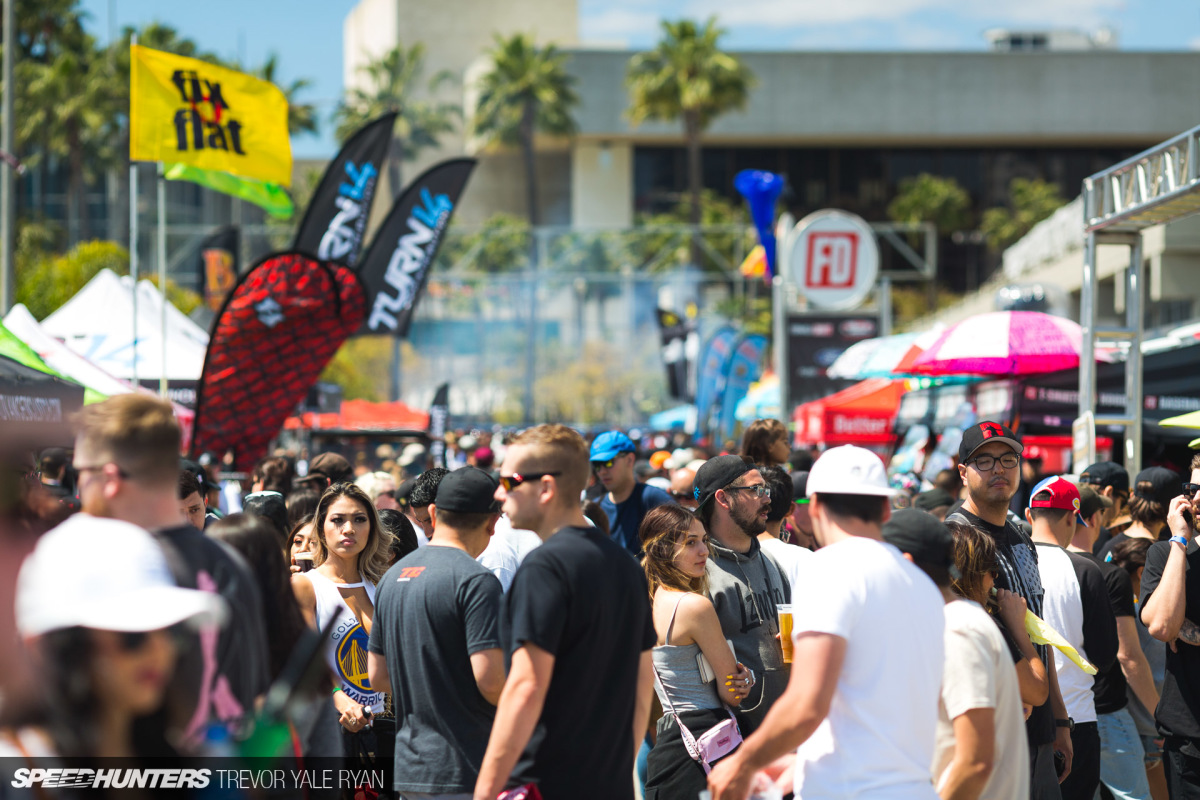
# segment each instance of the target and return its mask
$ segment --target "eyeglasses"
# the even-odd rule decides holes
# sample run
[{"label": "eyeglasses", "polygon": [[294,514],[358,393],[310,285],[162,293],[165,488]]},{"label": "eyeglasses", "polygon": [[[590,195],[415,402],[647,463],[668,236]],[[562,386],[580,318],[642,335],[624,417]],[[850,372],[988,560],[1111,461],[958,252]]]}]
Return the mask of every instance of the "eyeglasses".
[{"label": "eyeglasses", "polygon": [[507,476],[500,475],[498,479],[500,484],[506,492],[510,492],[518,486],[528,481],[535,480],[548,476],[557,476],[562,473],[556,471],[554,472],[548,472],[522,475],[517,473]]},{"label": "eyeglasses", "polygon": [[117,651],[126,654],[132,654],[140,651],[145,648],[151,637],[160,634],[167,636],[169,640],[178,645],[182,640],[183,632],[177,628],[170,628],[154,631],[136,631],[116,632]]},{"label": "eyeglasses", "polygon": [[1194,483],[1183,483],[1182,488],[1185,496],[1192,497],[1198,492],[1200,492],[1200,484]]},{"label": "eyeglasses", "polygon": [[620,454],[606,461],[591,461],[590,464],[593,469],[599,469],[603,468],[608,469],[612,468],[620,457]]},{"label": "eyeglasses", "polygon": [[977,468],[984,473],[993,470],[997,462],[1005,469],[1012,469],[1017,467],[1020,461],[1020,456],[1013,453],[1006,453],[998,458],[990,455],[982,455],[970,460],[968,463],[974,463]]},{"label": "eyeglasses", "polygon": [[731,487],[726,488],[725,491],[752,491],[757,498],[770,497],[771,493],[770,487],[766,484],[758,484],[749,486]]}]

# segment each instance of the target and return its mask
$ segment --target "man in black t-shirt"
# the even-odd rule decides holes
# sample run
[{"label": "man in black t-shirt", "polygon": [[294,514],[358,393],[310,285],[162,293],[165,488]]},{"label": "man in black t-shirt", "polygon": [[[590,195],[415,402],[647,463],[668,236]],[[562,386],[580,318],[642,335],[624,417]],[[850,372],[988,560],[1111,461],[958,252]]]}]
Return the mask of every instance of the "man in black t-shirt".
[{"label": "man in black t-shirt", "polygon": [[399,794],[461,794],[473,792],[505,677],[500,620],[503,593],[497,577],[475,560],[488,544],[499,516],[495,478],[470,465],[445,475],[438,487],[435,502],[430,508],[433,519],[433,535],[427,547],[417,549],[392,566],[379,583],[368,652],[368,674],[372,688],[392,694],[398,725],[395,741],[395,788]]},{"label": "man in black t-shirt", "polygon": [[1121,465],[1111,461],[1093,463],[1080,474],[1079,486],[1087,485],[1109,502],[1103,512],[1099,530],[1094,538],[1093,552],[1098,554],[1113,535],[1125,529],[1130,522],[1129,511],[1129,497],[1130,483],[1128,471]]},{"label": "man in black t-shirt", "polygon": [[[964,431],[959,450],[959,474],[967,493],[962,506],[945,519],[969,524],[991,537],[996,544],[998,569],[995,586],[1021,595],[1034,615],[1042,616],[1043,590],[1034,547],[1028,536],[1009,518],[1008,507],[1018,488],[1021,442],[1009,428],[997,422],[984,421]],[[1037,645],[1038,654],[1045,666],[1050,685],[1048,702],[1034,708],[1025,724],[1030,752],[1031,800],[1055,800],[1061,797],[1058,784],[1069,773],[1073,754],[1069,717],[1059,688],[1053,660],[1046,645]],[[1059,752],[1064,760],[1063,776],[1056,776],[1053,752]]]},{"label": "man in black t-shirt", "polygon": [[178,461],[181,435],[170,404],[145,395],[128,393],[85,407],[78,417],[74,459],[81,505],[86,513],[132,522],[151,532],[162,546],[173,575],[181,587],[219,593],[233,611],[225,628],[186,635],[168,690],[168,703],[174,732],[193,742],[202,736],[208,723],[218,721],[235,728],[253,713],[255,700],[267,689],[268,669],[266,630],[259,589],[245,561],[230,548],[183,521],[178,494],[181,477]]},{"label": "man in black t-shirt", "polygon": [[1200,721],[1196,712],[1200,709],[1200,632],[1194,623],[1200,619],[1200,579],[1191,572],[1200,565],[1200,547],[1197,542],[1195,521],[1200,514],[1200,455],[1195,455],[1190,465],[1190,479],[1183,487],[1184,493],[1170,501],[1167,522],[1171,533],[1169,541],[1153,543],[1147,553],[1141,586],[1141,617],[1152,636],[1167,643],[1165,678],[1161,698],[1155,713],[1158,730],[1165,738],[1164,757],[1168,786],[1172,800],[1200,797]]},{"label": "man in black t-shirt", "polygon": [[560,425],[544,425],[524,431],[509,445],[497,494],[514,527],[535,530],[545,543],[525,557],[506,597],[512,633],[511,671],[500,700],[475,793],[476,800],[492,800],[505,788],[536,783],[546,800],[633,800],[633,758],[647,728],[653,677],[650,654],[655,638],[645,577],[627,551],[587,523],[578,500],[588,480],[588,449],[579,433]]}]

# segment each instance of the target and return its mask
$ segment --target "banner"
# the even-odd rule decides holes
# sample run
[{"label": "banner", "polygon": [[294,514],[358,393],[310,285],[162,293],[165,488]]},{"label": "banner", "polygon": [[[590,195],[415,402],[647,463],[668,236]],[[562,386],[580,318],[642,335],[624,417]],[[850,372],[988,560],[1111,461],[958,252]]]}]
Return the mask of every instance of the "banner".
[{"label": "banner", "polygon": [[176,163],[165,166],[164,177],[169,180],[185,180],[228,195],[239,198],[258,206],[267,212],[272,217],[283,220],[291,219],[294,213],[294,204],[287,192],[277,184],[268,183],[223,172],[203,169],[186,164]]},{"label": "banner", "polygon": [[736,424],[736,406],[746,396],[751,384],[761,378],[763,362],[767,345],[767,338],[760,334],[743,334],[734,344],[724,371],[725,377],[717,434],[719,441],[733,437]]},{"label": "banner", "polygon": [[445,436],[449,414],[448,383],[443,383],[436,392],[430,410],[429,424],[430,450],[434,467],[445,468]]},{"label": "banner", "polygon": [[[788,374],[782,378],[789,381],[789,395],[794,405],[824,397],[850,385],[851,381],[829,378],[826,373],[828,368],[839,355],[854,343],[878,336],[879,328],[878,316],[869,315],[789,314],[785,323],[788,340]],[[791,409],[785,409],[784,413],[790,417]]]},{"label": "banner", "polygon": [[195,59],[131,45],[130,156],[131,161],[176,162],[286,186],[291,185],[292,161],[288,123],[288,104],[284,93],[272,84],[246,74]]},{"label": "banner", "polygon": [[415,308],[425,285],[429,271],[462,191],[476,163],[474,159],[461,158],[444,161],[430,168],[413,181],[398,198],[380,228],[358,269],[367,297],[368,315],[360,334],[390,334],[400,337],[407,335]]},{"label": "banner", "polygon": [[248,471],[267,451],[269,441],[278,434],[285,419],[294,411],[343,342],[362,324],[366,301],[356,275],[344,266],[315,261],[301,254],[285,253],[266,256],[240,280],[215,321],[198,390],[192,450],[194,457],[207,451],[219,457],[229,450],[234,451],[236,471]]},{"label": "banner", "polygon": [[[769,282],[776,272],[775,206],[785,184],[785,179],[782,175],[760,170],[742,170],[735,176],[734,183],[735,189],[746,198],[755,227],[758,233],[765,261],[764,278]],[[747,266],[743,263],[743,275]]]},{"label": "banner", "polygon": [[737,332],[730,326],[724,325],[711,335],[701,352],[698,362],[695,402],[697,409],[697,420],[698,432],[705,436],[712,428],[711,413],[719,398],[723,395],[724,387],[725,369],[729,356],[732,351]]},{"label": "banner", "polygon": [[226,297],[237,281],[239,250],[239,229],[235,226],[225,226],[213,233],[202,242],[199,248],[199,262],[197,270],[197,291],[204,299],[205,305],[214,312],[219,311]]},{"label": "banner", "polygon": [[388,151],[396,115],[390,112],[363,127],[350,138],[327,168],[309,204],[292,245],[292,251],[310,254],[320,259],[355,266],[361,253],[365,231],[379,175]]}]

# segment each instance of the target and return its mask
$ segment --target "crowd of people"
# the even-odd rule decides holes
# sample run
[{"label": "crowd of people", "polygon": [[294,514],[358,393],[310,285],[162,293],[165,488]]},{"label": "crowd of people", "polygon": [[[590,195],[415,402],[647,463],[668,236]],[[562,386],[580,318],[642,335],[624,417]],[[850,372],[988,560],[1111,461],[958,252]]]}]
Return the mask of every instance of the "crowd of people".
[{"label": "crowd of people", "polygon": [[388,470],[357,469],[338,453],[263,459],[241,492],[211,480],[203,466],[179,458],[180,432],[168,403],[128,394],[86,407],[77,419],[73,449],[49,449],[19,483],[12,520],[34,533],[14,588],[13,623],[22,646],[6,653],[0,712],[0,755],[28,761],[211,754],[249,737],[268,691],[307,639],[321,637],[317,685],[285,709],[293,760],[338,759],[387,768],[383,795],[414,799],[523,797],[673,800],[785,797],[990,798],[1176,800],[1200,795],[1200,579],[1191,578],[1200,508],[1200,455],[1190,465],[1189,481],[1161,466],[1130,474],[1111,461],[1073,475],[1023,476],[1022,439],[999,422],[982,422],[963,431],[956,469],[898,487],[874,452],[847,445],[816,454],[792,452],[782,423],[759,419],[730,453],[688,448],[647,452],[623,431],[605,431],[590,440],[562,425],[541,425],[479,447],[452,449],[448,470],[407,449]]}]

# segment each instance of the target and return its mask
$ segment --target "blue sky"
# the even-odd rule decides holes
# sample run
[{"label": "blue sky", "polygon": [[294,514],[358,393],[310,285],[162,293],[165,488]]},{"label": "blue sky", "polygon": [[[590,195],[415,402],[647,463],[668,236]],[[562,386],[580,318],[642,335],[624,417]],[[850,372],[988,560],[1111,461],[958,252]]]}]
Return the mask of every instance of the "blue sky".
[{"label": "blue sky", "polygon": [[[881,0],[663,0],[578,0],[582,42],[646,49],[658,38],[657,21],[663,18],[704,18],[715,13],[728,33],[723,42],[730,49],[787,50],[979,50],[985,47],[983,32],[994,27],[1041,29],[1068,27],[1093,31],[1103,26],[1115,30],[1122,50],[1200,50],[1200,5],[1193,0]],[[309,78],[313,87],[300,97],[317,104],[324,124],[321,135],[297,137],[292,144],[296,158],[331,156],[335,148],[328,119],[341,93],[342,21],[357,0],[209,0],[197,4],[168,0],[82,0],[90,31],[102,41],[125,25],[142,26],[156,20],[171,25],[206,49],[253,66],[262,63],[271,52],[278,54],[281,81]]]}]

